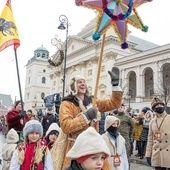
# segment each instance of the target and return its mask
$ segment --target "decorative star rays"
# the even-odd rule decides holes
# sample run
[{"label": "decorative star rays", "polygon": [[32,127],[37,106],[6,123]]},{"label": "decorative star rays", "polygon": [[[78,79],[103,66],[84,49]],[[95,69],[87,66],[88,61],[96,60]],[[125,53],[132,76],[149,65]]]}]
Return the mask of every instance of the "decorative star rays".
[{"label": "decorative star rays", "polygon": [[144,25],[136,10],[137,7],[147,2],[151,2],[153,0],[75,0],[76,4],[76,5],[81,6],[87,7],[98,11],[98,15],[97,17],[96,24],[93,35],[92,34],[93,40],[97,40],[100,39],[101,35],[105,33],[111,27],[113,27],[121,43],[121,47],[124,49],[128,48],[128,45],[126,41],[127,35],[127,23],[128,23],[137,28],[145,32],[149,31],[148,30],[148,27]]}]

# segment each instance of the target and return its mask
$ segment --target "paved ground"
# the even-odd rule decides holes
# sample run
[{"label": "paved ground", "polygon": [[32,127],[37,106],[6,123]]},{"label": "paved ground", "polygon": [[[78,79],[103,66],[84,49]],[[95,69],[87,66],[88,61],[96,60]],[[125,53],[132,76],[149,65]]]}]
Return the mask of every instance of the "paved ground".
[{"label": "paved ground", "polygon": [[[130,170],[153,170],[153,168],[152,168],[149,166],[148,166],[146,161],[145,158],[141,160],[142,159],[138,159],[140,158],[138,157],[133,156],[137,153],[136,152],[135,150],[134,152],[130,159],[131,163]],[[2,150],[3,146],[5,143],[5,139],[3,134],[2,133],[1,131],[0,133],[0,159],[2,159]],[[2,165],[0,165],[0,170],[2,170]]]}]

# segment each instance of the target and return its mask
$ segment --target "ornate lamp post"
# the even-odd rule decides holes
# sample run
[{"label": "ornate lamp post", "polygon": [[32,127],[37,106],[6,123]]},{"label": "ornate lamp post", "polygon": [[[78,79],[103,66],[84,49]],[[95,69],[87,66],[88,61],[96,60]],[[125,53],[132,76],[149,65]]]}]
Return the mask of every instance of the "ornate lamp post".
[{"label": "ornate lamp post", "polygon": [[127,95],[127,96],[129,104],[129,109],[130,107],[130,102],[131,96],[129,92]]},{"label": "ornate lamp post", "polygon": [[61,15],[59,16],[60,26],[59,24],[58,29],[63,30],[67,29],[66,30],[66,34],[65,49],[64,62],[64,66],[63,81],[62,79],[63,83],[63,88],[62,97],[64,97],[65,93],[65,86],[66,72],[66,67],[67,53],[67,47],[68,33],[68,26],[71,24],[68,23],[68,19],[65,15]]}]

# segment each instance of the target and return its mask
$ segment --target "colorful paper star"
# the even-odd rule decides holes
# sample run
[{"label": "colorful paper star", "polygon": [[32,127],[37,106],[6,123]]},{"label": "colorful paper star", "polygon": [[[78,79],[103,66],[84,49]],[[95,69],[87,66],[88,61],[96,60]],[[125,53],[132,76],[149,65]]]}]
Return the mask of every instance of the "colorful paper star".
[{"label": "colorful paper star", "polygon": [[137,28],[145,32],[149,31],[148,30],[148,27],[144,25],[136,10],[137,7],[147,2],[151,2],[153,0],[75,0],[76,4],[76,5],[85,7],[96,10],[98,11],[98,15],[96,21],[96,23],[93,35],[92,34],[93,40],[97,40],[100,39],[101,35],[105,33],[111,27],[113,27],[121,43],[121,47],[124,49],[128,48],[128,45],[126,41],[127,35],[127,23],[128,23]]}]

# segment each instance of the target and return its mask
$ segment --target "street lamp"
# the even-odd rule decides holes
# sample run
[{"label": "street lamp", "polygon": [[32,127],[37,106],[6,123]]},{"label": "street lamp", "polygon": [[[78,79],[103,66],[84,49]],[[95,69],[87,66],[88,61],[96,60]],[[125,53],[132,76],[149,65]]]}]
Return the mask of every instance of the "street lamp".
[{"label": "street lamp", "polygon": [[129,110],[130,108],[130,102],[131,96],[129,92],[127,95],[127,96],[129,103]]},{"label": "street lamp", "polygon": [[67,53],[67,47],[68,33],[68,25],[69,27],[68,19],[65,15],[61,15],[59,16],[60,26],[59,24],[58,29],[63,30],[67,29],[66,30],[66,34],[65,49],[64,62],[64,66],[63,81],[62,79],[63,83],[63,88],[62,97],[64,97],[65,93],[65,85],[66,71],[66,67]]}]

